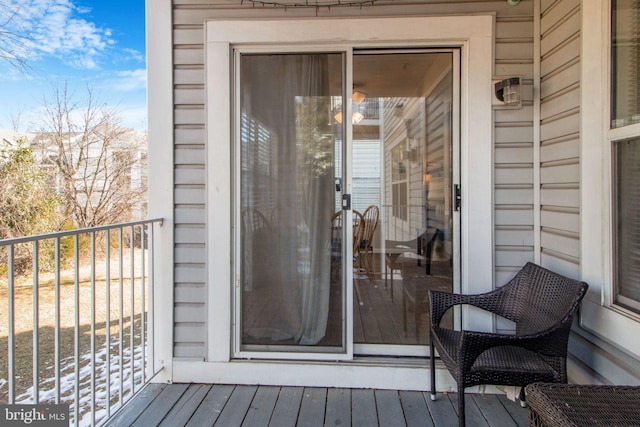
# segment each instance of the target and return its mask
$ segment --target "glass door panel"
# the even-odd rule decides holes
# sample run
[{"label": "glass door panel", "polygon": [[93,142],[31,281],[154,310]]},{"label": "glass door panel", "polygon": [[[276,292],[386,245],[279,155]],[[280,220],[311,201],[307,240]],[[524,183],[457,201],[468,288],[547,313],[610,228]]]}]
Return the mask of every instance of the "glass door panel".
[{"label": "glass door panel", "polygon": [[[363,344],[354,349],[360,353],[368,352],[366,345],[377,344],[374,351],[382,355],[393,346],[425,346],[429,344],[428,289],[452,291],[454,282],[455,224],[452,195],[457,176],[454,160],[457,146],[454,142],[454,114],[456,102],[454,98],[454,53],[425,51],[397,52],[372,51],[356,53],[353,60],[354,104],[353,134],[351,149],[353,166],[353,208],[364,215],[364,221],[377,224],[363,236],[358,248],[354,265],[354,344]],[[374,207],[378,215],[365,215]]]},{"label": "glass door panel", "polygon": [[343,126],[335,120],[336,108],[342,98],[344,55],[340,53],[262,54],[240,54],[239,104],[240,108],[240,194],[238,202],[241,217],[239,247],[240,290],[238,294],[240,316],[238,333],[240,351],[315,352],[344,352],[346,347],[344,287],[342,277],[341,215],[335,216],[336,177],[342,166],[336,159],[336,146],[341,138]]}]

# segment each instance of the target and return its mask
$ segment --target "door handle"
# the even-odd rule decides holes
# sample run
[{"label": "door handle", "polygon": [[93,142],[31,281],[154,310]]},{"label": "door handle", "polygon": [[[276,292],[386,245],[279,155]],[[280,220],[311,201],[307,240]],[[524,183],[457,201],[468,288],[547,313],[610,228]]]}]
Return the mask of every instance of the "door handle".
[{"label": "door handle", "polygon": [[342,209],[345,210],[350,210],[351,208],[351,195],[349,194],[343,194],[342,199]]}]

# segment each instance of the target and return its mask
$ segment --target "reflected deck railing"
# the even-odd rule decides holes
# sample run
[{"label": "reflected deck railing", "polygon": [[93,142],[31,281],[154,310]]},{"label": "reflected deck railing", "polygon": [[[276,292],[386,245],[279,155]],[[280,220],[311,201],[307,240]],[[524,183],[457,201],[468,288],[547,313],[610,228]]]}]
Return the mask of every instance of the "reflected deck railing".
[{"label": "reflected deck railing", "polygon": [[69,404],[71,425],[101,425],[150,381],[162,367],[154,366],[153,347],[154,327],[153,297],[154,229],[162,224],[161,218],[25,237],[0,240],[0,379],[0,403],[15,404]]}]

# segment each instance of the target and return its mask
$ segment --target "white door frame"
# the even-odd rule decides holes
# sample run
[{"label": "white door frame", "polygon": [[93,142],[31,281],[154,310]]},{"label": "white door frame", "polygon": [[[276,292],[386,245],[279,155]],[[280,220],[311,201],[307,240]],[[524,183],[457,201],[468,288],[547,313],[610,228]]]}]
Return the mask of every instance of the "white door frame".
[{"label": "white door frame", "polygon": [[[300,362],[291,362],[290,369],[273,369],[270,363],[242,362],[242,369],[231,360],[232,308],[231,301],[232,287],[239,285],[232,282],[232,225],[231,210],[233,193],[231,172],[232,110],[231,51],[236,46],[256,46],[263,44],[286,46],[295,44],[371,47],[432,47],[453,46],[461,48],[461,107],[460,122],[462,207],[461,218],[461,292],[483,292],[493,288],[493,179],[492,112],[491,108],[494,34],[494,15],[331,19],[250,20],[246,19],[214,20],[206,22],[207,159],[208,289],[207,362],[202,362],[222,369],[207,369],[192,361],[174,363],[174,379],[187,378],[216,381],[225,380],[241,383],[248,376],[240,372],[251,372],[251,381],[267,384],[296,383],[300,378],[288,378],[285,372],[299,373]],[[346,361],[324,365],[313,378],[305,376],[306,385],[348,385],[352,377],[355,387],[363,386],[361,375],[345,375],[338,381],[330,372],[352,362]],[[415,374],[394,376],[393,370],[403,367],[388,366],[391,371],[374,375],[381,383],[386,378],[405,378],[408,389],[415,380],[417,389],[426,386],[422,378],[413,379]],[[463,317],[463,323],[491,329],[491,318]]]}]

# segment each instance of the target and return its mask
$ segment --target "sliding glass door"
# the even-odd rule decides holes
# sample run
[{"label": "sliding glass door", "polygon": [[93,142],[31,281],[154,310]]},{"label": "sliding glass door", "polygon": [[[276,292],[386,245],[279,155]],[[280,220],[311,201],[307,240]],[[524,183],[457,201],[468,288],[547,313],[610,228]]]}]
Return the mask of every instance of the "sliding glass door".
[{"label": "sliding glass door", "polygon": [[[353,53],[353,72],[355,111],[363,114],[353,121],[353,137],[351,144],[353,171],[353,209],[366,213],[365,220],[376,224],[359,251],[353,277],[358,297],[353,312],[355,353],[366,354],[425,355],[429,341],[428,312],[428,290],[452,291],[456,278],[456,252],[459,241],[457,229],[458,217],[453,197],[459,181],[457,132],[458,66],[457,50],[364,50]],[[374,207],[378,216],[370,214]]]},{"label": "sliding glass door", "polygon": [[455,192],[458,181],[458,52],[454,50],[347,50],[331,52],[236,52],[236,69],[236,218],[234,343],[236,357],[305,358],[351,358],[353,354],[424,355],[428,347],[428,289],[453,290],[457,284],[458,221]]},{"label": "sliding glass door", "polygon": [[344,55],[340,53],[286,53],[282,54],[244,54],[239,57],[240,76],[239,97],[240,116],[239,173],[239,194],[240,232],[238,260],[240,269],[240,287],[236,295],[239,305],[239,344],[242,351],[335,353],[345,351],[345,317],[344,284],[342,280],[332,280],[332,267],[343,258],[339,239],[334,238],[331,220],[333,214],[336,170],[342,169],[335,159],[335,147],[341,136],[342,126],[333,120],[334,107],[341,98],[344,63]]}]

